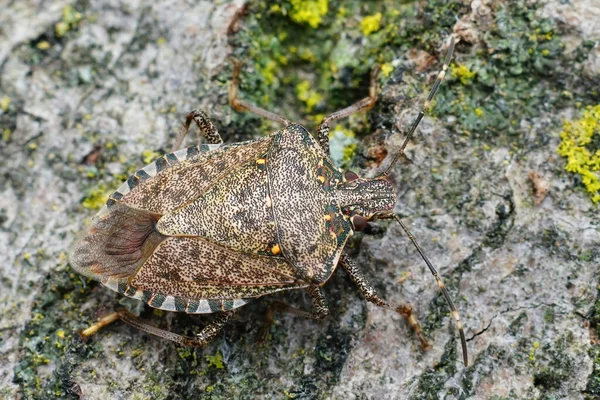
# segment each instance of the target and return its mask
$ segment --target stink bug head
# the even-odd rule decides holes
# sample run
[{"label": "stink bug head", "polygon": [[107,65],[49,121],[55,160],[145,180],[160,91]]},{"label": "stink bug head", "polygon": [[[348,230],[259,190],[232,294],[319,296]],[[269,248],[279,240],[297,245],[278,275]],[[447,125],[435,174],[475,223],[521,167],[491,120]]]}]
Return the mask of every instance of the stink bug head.
[{"label": "stink bug head", "polygon": [[391,211],[394,207],[396,200],[396,194],[394,189],[390,182],[384,178],[366,179],[358,178],[351,181],[346,181],[339,184],[336,189],[336,197],[345,215],[351,218],[359,216],[370,220],[375,214],[386,211]]}]

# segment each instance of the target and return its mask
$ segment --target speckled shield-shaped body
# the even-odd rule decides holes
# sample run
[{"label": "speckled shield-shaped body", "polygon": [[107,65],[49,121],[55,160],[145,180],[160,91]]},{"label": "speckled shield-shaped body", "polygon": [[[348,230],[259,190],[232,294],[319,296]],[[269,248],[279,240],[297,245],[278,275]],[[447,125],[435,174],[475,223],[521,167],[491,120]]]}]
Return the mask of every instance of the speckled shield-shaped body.
[{"label": "speckled shield-shaped body", "polygon": [[[361,187],[347,183],[340,170],[336,169],[318,144],[302,126],[293,124],[262,139],[229,145],[198,145],[166,155],[138,171],[113,193],[83,238],[76,243],[70,254],[70,262],[77,271],[127,296],[143,300],[154,308],[191,313],[208,313],[236,308],[255,298],[281,290],[295,289],[326,282],[335,268],[346,240],[354,232],[347,214],[360,195]],[[375,209],[392,209],[395,198],[390,184],[383,180],[376,189],[388,195],[371,199]]]}]

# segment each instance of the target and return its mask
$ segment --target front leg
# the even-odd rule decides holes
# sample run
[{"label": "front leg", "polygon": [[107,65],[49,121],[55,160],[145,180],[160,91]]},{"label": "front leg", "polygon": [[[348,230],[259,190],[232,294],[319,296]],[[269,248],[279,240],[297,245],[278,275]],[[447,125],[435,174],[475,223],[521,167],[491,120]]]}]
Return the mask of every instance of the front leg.
[{"label": "front leg", "polygon": [[376,66],[371,73],[371,79],[369,92],[369,96],[344,109],[337,111],[325,117],[322,121],[317,130],[317,138],[320,145],[327,154],[329,153],[329,134],[330,128],[329,124],[334,121],[344,118],[356,113],[370,109],[375,105],[377,98],[377,77],[380,70],[380,66]]},{"label": "front leg", "polygon": [[427,341],[424,335],[420,324],[412,312],[412,307],[406,304],[392,305],[379,297],[373,287],[359,269],[351,258],[347,254],[343,253],[340,260],[340,264],[348,273],[354,283],[358,286],[359,290],[363,295],[367,301],[373,303],[379,307],[391,310],[397,312],[405,318],[417,337],[423,350],[426,350],[431,347]]}]

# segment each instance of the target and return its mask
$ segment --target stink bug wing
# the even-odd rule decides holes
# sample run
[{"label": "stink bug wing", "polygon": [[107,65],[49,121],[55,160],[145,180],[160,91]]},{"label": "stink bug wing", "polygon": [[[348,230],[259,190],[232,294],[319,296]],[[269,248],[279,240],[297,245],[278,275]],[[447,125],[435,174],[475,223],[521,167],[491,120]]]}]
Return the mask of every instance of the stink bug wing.
[{"label": "stink bug wing", "polygon": [[[144,300],[153,307],[173,311],[184,311],[190,313],[208,313],[216,311],[226,311],[244,304],[250,299],[283,290],[305,287],[307,284],[298,279],[293,268],[283,258],[243,254],[202,238],[192,237],[170,237],[162,242],[136,273],[124,282],[112,282],[119,292],[132,297]],[[215,301],[219,301],[220,309],[215,309]]]},{"label": "stink bug wing", "polygon": [[267,165],[273,205],[273,210],[282,251],[287,260],[298,269],[302,276],[314,283],[323,283],[331,276],[347,239],[352,233],[351,224],[343,215],[333,193],[336,183],[342,180],[342,175],[331,163],[315,140],[302,126],[293,124],[287,127],[274,137],[274,142],[268,154]]},{"label": "stink bug wing", "polygon": [[262,158],[257,158],[249,161],[215,183],[200,196],[192,202],[163,216],[157,225],[157,229],[166,236],[202,236],[212,241],[229,247],[242,253],[265,254],[271,254],[271,249],[277,242],[277,233],[271,209],[267,172]]},{"label": "stink bug wing", "polygon": [[165,214],[192,201],[198,197],[216,182],[247,161],[257,158],[268,149],[270,142],[270,137],[257,140],[230,145],[202,145],[194,146],[172,153],[167,154],[132,175],[111,197],[107,203],[108,207],[115,202],[122,202],[136,208],[146,210],[160,214]]},{"label": "stink bug wing", "polygon": [[133,274],[151,254],[157,246],[165,237],[155,230],[154,225],[161,215],[142,210],[138,210],[123,204],[115,204],[110,211],[97,217],[83,237],[75,243],[69,254],[70,263],[76,271],[85,276],[104,283],[110,277],[116,278],[127,277]]}]

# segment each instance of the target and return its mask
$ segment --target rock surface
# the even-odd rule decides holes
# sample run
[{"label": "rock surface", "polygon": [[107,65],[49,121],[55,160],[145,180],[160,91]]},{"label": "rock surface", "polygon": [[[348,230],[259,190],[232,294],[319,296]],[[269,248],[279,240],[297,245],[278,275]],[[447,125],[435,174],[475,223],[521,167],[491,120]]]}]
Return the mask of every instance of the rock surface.
[{"label": "rock surface", "polygon": [[[580,176],[564,171],[566,161],[556,153],[564,120],[576,120],[584,106],[600,104],[599,84],[600,8],[596,1],[527,1],[508,9],[505,1],[483,0],[439,6],[404,5],[395,14],[393,1],[369,4],[314,1],[303,10],[295,1],[265,5],[241,0],[216,2],[64,1],[45,2],[32,0],[0,3],[0,58],[0,192],[0,398],[203,398],[592,399],[600,397],[599,311],[600,209],[585,191]],[[249,99],[296,119],[300,111],[325,114],[364,95],[368,88],[351,76],[367,73],[374,61],[384,63],[379,104],[366,115],[351,119],[353,165],[361,175],[373,176],[386,154],[399,146],[445,54],[441,32],[460,38],[452,71],[438,96],[433,116],[424,119],[406,154],[412,160],[397,167],[391,175],[400,196],[396,207],[446,281],[464,323],[472,365],[463,368],[456,330],[446,305],[424,263],[397,225],[386,223],[372,235],[359,235],[348,248],[382,296],[395,303],[408,302],[413,306],[433,347],[424,353],[402,317],[366,303],[342,270],[324,287],[332,315],[323,324],[280,314],[265,343],[255,343],[268,301],[251,302],[205,350],[182,348],[117,322],[83,344],[76,332],[123,303],[165,328],[192,334],[207,319],[153,312],[73,273],[65,260],[68,247],[112,190],[133,171],[169,149],[187,111],[199,107],[209,112],[227,142],[247,139],[267,133],[271,127],[255,118],[230,111],[226,101],[231,53],[249,64],[241,85]],[[291,47],[276,57],[277,67],[301,77],[294,89],[286,89],[283,73],[263,59],[289,38],[286,28],[322,36],[320,41],[295,48],[303,60],[331,74],[333,95],[321,99],[301,82],[321,82],[305,67],[295,69]],[[423,33],[397,45],[396,39],[422,21]],[[306,308],[309,300],[299,293],[274,296]],[[298,96],[302,106],[286,105],[284,99]],[[317,52],[319,48],[336,56],[324,61]],[[342,25],[345,34],[327,36]],[[328,12],[321,16],[319,2]]]}]

